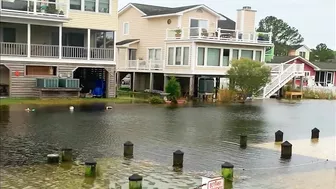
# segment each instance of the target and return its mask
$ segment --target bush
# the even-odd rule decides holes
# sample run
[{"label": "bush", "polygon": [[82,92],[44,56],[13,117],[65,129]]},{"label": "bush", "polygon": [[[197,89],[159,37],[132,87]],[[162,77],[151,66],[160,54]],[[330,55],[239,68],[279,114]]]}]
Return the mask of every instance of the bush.
[{"label": "bush", "polygon": [[235,91],[227,89],[222,89],[218,91],[218,101],[221,102],[231,102],[235,101],[237,94]]},{"label": "bush", "polygon": [[154,96],[150,98],[149,101],[151,104],[164,104],[165,102],[161,97],[157,96]]},{"label": "bush", "polygon": [[181,93],[181,88],[180,84],[176,79],[175,77],[171,77],[171,79],[170,79],[165,87],[166,91],[166,93],[169,93],[169,97],[168,95],[169,101],[170,99],[173,103],[177,103],[177,99],[180,97]]},{"label": "bush", "polygon": [[307,99],[336,99],[336,95],[333,95],[333,93],[329,91],[315,91],[311,90],[307,89],[309,90],[304,90],[303,93],[303,97]]}]

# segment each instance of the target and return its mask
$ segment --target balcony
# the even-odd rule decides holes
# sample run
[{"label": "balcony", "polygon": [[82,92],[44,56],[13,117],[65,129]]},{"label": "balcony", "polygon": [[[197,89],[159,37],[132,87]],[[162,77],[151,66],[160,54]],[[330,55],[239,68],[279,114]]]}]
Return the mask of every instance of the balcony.
[{"label": "balcony", "polygon": [[166,40],[185,40],[198,39],[210,41],[223,42],[247,43],[261,44],[270,45],[272,44],[271,38],[272,38],[271,33],[257,32],[249,33],[236,30],[219,29],[210,29],[194,27],[195,28],[184,28],[166,29]]},{"label": "balcony", "polygon": [[[88,53],[88,48],[86,47],[62,46],[62,57],[59,52],[61,48],[57,45],[30,44],[30,57],[39,58],[50,58],[73,59],[84,59],[97,60],[114,61],[114,48],[90,48],[90,53]],[[29,48],[27,44],[23,43],[16,43],[0,42],[0,56],[13,56],[28,57]],[[91,56],[88,58],[88,54]]]},{"label": "balcony", "polygon": [[153,71],[162,71],[163,69],[163,60],[128,60],[127,59],[126,64],[123,64],[119,65],[119,69],[124,70],[129,70],[146,71],[150,70]]},{"label": "balcony", "polygon": [[30,18],[52,20],[56,19],[61,20],[66,20],[68,19],[68,15],[69,5],[68,1],[61,1],[57,0],[54,2],[49,1],[31,0],[1,0],[0,8],[1,12],[1,16],[10,17],[15,17],[22,16],[23,18],[27,17]]}]

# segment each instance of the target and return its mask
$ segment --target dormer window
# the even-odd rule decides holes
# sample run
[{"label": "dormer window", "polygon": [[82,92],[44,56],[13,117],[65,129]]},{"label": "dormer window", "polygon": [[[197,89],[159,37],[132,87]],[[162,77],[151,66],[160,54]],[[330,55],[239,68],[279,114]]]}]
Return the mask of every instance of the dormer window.
[{"label": "dormer window", "polygon": [[304,57],[302,58],[306,58],[306,52],[299,52],[299,56]]}]

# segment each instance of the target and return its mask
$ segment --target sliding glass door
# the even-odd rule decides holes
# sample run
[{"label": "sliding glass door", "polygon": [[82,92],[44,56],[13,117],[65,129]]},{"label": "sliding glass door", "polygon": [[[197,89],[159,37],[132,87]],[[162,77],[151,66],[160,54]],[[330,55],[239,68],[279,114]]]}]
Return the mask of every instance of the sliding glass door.
[{"label": "sliding glass door", "polygon": [[198,37],[199,35],[199,28],[201,28],[202,32],[207,32],[208,28],[208,20],[192,19],[190,21],[190,36],[193,37]]}]

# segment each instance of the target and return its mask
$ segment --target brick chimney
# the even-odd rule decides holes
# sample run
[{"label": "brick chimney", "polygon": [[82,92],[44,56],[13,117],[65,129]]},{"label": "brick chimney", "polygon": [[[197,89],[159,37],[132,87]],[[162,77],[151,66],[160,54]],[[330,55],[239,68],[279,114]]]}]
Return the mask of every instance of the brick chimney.
[{"label": "brick chimney", "polygon": [[255,16],[257,11],[256,10],[252,10],[250,6],[245,6],[241,9],[238,9],[237,12],[237,16],[236,29],[245,33],[251,33],[255,32]]}]

